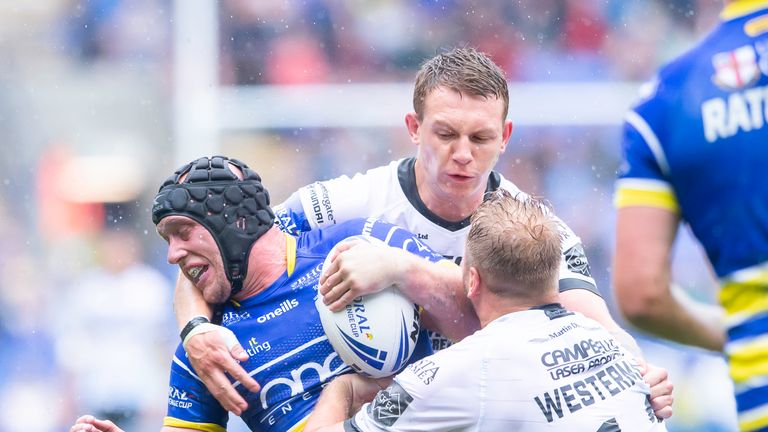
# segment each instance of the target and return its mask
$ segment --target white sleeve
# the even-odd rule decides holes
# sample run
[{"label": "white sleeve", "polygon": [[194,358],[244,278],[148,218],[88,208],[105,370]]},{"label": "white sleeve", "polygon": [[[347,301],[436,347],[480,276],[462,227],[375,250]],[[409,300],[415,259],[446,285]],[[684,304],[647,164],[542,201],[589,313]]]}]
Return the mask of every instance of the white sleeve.
[{"label": "white sleeve", "polygon": [[329,180],[314,183],[301,188],[298,192],[307,221],[313,230],[321,226],[329,226],[355,218],[366,217],[371,213],[368,207],[368,198],[370,194],[369,179],[368,175],[359,173],[352,177],[344,176]]},{"label": "white sleeve", "polygon": [[553,215],[557,222],[561,235],[562,253],[561,262],[559,270],[559,290],[560,292],[572,289],[585,289],[591,291],[600,296],[601,295],[591,274],[589,263],[580,238],[561,220]]},{"label": "white sleeve", "polygon": [[452,352],[450,356],[443,355],[449,350],[445,350],[411,365],[397,376],[391,385],[378,393],[372,402],[364,405],[356,415],[345,423],[345,431],[395,431],[400,432],[429,430],[433,431],[452,430],[466,428],[477,423],[479,416],[479,373],[477,363],[459,352]]}]

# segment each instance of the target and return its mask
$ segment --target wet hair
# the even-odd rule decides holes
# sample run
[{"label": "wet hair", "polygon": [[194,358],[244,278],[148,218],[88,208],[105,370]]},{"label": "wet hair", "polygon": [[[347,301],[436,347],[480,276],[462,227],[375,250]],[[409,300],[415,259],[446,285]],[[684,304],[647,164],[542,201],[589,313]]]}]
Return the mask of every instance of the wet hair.
[{"label": "wet hair", "polygon": [[[269,194],[262,184],[260,176],[241,161],[221,156],[199,158],[182,166],[163,182],[155,198],[152,208],[152,219],[155,226],[166,216],[177,215],[189,217],[199,223],[209,231],[216,242],[221,254],[228,279],[232,285],[230,298],[242,289],[242,284],[247,272],[249,253],[254,243],[273,226],[275,217],[270,207]],[[239,170],[238,174],[232,171],[231,166]]]},{"label": "wet hair", "polygon": [[423,63],[417,74],[413,96],[413,106],[418,118],[422,120],[427,96],[438,87],[443,87],[473,96],[494,97],[501,99],[504,103],[502,122],[508,116],[509,98],[508,85],[503,70],[490,59],[487,55],[472,48],[461,47],[434,56]]},{"label": "wet hair", "polygon": [[500,189],[488,194],[471,218],[471,226],[466,242],[465,265],[475,267],[491,292],[501,296],[531,298],[550,293],[556,289],[557,276],[561,259],[561,236],[558,224],[546,203],[521,193],[513,197],[508,191]]}]

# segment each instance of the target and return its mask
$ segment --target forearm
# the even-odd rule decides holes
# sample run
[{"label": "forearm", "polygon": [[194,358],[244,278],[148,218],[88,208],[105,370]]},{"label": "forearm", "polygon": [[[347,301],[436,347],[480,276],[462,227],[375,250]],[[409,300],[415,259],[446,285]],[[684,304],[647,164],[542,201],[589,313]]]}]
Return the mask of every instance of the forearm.
[{"label": "forearm", "polygon": [[427,327],[455,341],[460,340],[476,331],[480,328],[479,321],[473,308],[465,294],[460,267],[446,261],[438,263],[433,263],[410,254],[405,253],[404,270],[399,273],[399,280],[396,285],[409,299],[423,308],[422,320]]},{"label": "forearm", "polygon": [[371,401],[379,390],[386,387],[392,378],[387,378],[376,380],[362,377],[356,374],[348,374],[336,378],[325,387],[304,429],[305,432],[325,432],[341,430],[341,423],[359,411],[363,404]]},{"label": "forearm", "polygon": [[177,324],[180,331],[194,316],[207,316],[210,320],[213,316],[213,311],[209,304],[203,299],[202,295],[192,284],[186,277],[179,273],[176,284],[173,303]]},{"label": "forearm", "polygon": [[629,321],[639,329],[663,338],[683,344],[695,346],[714,351],[722,351],[725,340],[725,332],[722,325],[723,314],[721,309],[715,306],[694,301],[681,290],[677,289],[662,290],[663,294],[647,302],[644,307],[626,314]]}]

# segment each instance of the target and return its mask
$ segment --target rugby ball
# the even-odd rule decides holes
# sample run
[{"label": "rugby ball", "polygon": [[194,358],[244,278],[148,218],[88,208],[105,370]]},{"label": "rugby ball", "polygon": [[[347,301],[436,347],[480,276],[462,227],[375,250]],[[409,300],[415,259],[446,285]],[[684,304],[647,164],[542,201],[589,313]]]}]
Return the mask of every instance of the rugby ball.
[{"label": "rugby ball", "polygon": [[[371,377],[378,378],[392,375],[404,368],[413,353],[420,328],[419,308],[391,285],[380,292],[356,298],[341,311],[332,313],[323,302],[322,297],[318,292],[315,302],[323,328],[332,346],[344,363],[359,373]],[[349,237],[338,244],[356,239],[387,246],[384,242],[374,237],[360,235]],[[336,252],[335,245],[324,261],[323,270],[327,267]]]}]

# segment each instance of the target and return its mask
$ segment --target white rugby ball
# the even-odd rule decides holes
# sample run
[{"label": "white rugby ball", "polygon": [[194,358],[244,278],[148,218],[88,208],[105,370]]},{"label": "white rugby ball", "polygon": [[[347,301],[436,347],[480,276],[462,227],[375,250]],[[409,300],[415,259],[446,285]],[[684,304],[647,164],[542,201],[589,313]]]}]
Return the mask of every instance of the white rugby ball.
[{"label": "white rugby ball", "polygon": [[[331,312],[323,302],[322,297],[318,292],[315,302],[324,331],[334,349],[345,363],[357,372],[371,377],[378,378],[392,375],[404,368],[413,353],[420,328],[419,308],[394,287],[390,286],[377,293],[356,298],[340,312]],[[354,239],[385,245],[385,243],[377,238],[363,235],[358,235],[344,239],[341,243]],[[336,252],[336,245],[328,255],[324,263],[323,272]]]}]

